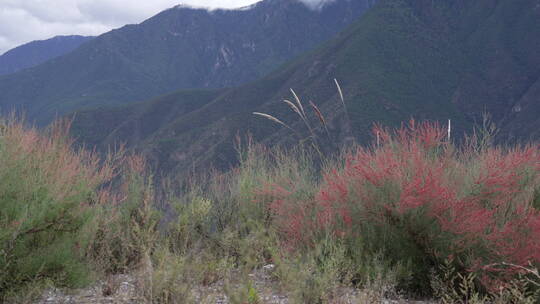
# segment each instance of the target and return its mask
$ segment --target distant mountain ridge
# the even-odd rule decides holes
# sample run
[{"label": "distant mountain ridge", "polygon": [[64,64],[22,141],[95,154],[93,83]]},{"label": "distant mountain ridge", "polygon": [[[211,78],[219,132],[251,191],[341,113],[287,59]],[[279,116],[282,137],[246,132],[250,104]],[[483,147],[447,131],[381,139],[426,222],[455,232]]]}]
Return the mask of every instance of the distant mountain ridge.
[{"label": "distant mountain ridge", "polygon": [[4,75],[14,73],[24,69],[36,66],[49,60],[66,54],[72,51],[84,43],[94,38],[95,37],[87,36],[72,35],[70,36],[58,36],[45,40],[33,41],[9,50],[0,56],[0,75]]},{"label": "distant mountain ridge", "polygon": [[[473,125],[481,121],[484,112],[491,113],[504,139],[540,139],[540,92],[538,78],[540,74],[540,4],[538,0],[495,1],[491,0],[382,0],[347,29],[314,51],[307,53],[259,81],[235,88],[216,91],[182,91],[133,106],[79,112],[74,122],[73,132],[83,142],[103,147],[127,141],[128,147],[147,155],[161,170],[183,172],[189,168],[210,166],[225,167],[233,163],[236,155],[233,144],[236,134],[252,134],[257,141],[271,145],[296,142],[296,134],[281,126],[253,115],[255,111],[276,115],[304,136],[308,134],[303,124],[282,100],[292,97],[289,89],[293,87],[302,99],[313,125],[317,126],[317,119],[307,107],[308,100],[315,102],[326,116],[331,137],[341,142],[350,135],[347,131],[347,122],[333,78],[339,79],[344,93],[353,134],[358,142],[365,143],[370,139],[370,131],[374,123],[397,126],[412,117],[420,120],[453,121],[453,133],[456,138],[472,130]],[[96,121],[105,123],[97,127]]]},{"label": "distant mountain ridge", "polygon": [[177,7],[166,10],[138,25],[129,25],[97,37],[76,50],[32,69],[0,78],[0,107],[4,109],[15,107],[24,110],[29,118],[42,123],[48,122],[58,114],[63,114],[83,108],[90,108],[100,105],[118,105],[143,100],[184,88],[215,88],[238,85],[258,79],[292,58],[330,38],[352,22],[373,4],[374,0],[336,0],[320,10],[312,10],[297,0],[263,0],[249,9],[233,10],[211,10]]}]

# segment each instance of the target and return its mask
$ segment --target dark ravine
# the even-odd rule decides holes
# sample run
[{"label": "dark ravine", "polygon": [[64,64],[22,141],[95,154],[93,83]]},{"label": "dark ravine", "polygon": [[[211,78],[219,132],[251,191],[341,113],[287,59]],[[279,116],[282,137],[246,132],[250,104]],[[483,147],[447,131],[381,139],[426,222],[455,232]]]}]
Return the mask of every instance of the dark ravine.
[{"label": "dark ravine", "polygon": [[258,79],[292,58],[330,38],[350,24],[370,6],[373,0],[340,0],[326,6],[320,11],[310,9],[296,0],[265,0],[254,5],[251,9],[210,11],[185,7],[171,8],[137,25],[128,25],[95,38],[75,51],[28,70],[0,78],[0,108],[5,109],[15,108],[24,110],[29,118],[41,124],[47,123],[58,114],[62,115],[83,108],[118,105],[140,101],[185,88],[215,88],[238,85]]},{"label": "dark ravine", "polygon": [[[161,168],[178,172],[197,165],[227,167],[234,159],[233,139],[238,134],[252,133],[256,140],[272,144],[294,140],[291,132],[253,115],[254,111],[270,113],[284,120],[302,133],[306,132],[295,116],[280,100],[290,97],[289,89],[294,88],[305,101],[314,100],[328,117],[332,137],[342,140],[348,135],[344,133],[344,118],[333,79],[338,78],[342,83],[355,137],[361,142],[369,140],[369,132],[374,122],[395,126],[410,118],[445,121],[452,118],[456,137],[471,131],[474,124],[480,121],[484,112],[490,112],[505,138],[540,138],[538,101],[540,97],[538,78],[540,71],[540,6],[537,0],[496,1],[396,0],[383,0],[347,29],[319,48],[306,54],[261,80],[242,86],[217,92],[215,97],[208,99],[209,93],[194,92],[190,94],[205,94],[200,105],[187,112],[183,105],[198,98],[183,91],[139,105],[137,109],[146,109],[134,113],[131,107],[80,112],[74,126],[74,131],[82,142],[91,137],[90,143],[104,146],[127,140],[131,148],[143,152]],[[114,117],[115,125],[101,126],[98,133],[94,127],[104,111]],[[135,124],[146,130],[133,137],[131,131]],[[157,120],[153,117],[166,115],[175,119]]]}]

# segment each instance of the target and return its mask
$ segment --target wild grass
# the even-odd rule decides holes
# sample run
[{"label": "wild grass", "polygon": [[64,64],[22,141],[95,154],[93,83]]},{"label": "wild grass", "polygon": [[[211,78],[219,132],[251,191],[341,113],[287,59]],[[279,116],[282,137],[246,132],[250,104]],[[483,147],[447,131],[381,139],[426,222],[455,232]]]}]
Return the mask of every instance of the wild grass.
[{"label": "wild grass", "polygon": [[[459,147],[448,141],[446,129],[434,123],[411,123],[395,130],[376,127],[377,143],[324,158],[302,148],[288,150],[272,149],[248,141],[238,145],[240,164],[231,171],[206,173],[203,178],[190,177],[177,185],[173,179],[157,186],[142,157],[121,152],[100,159],[96,154],[75,148],[67,135],[67,125],[58,123],[42,133],[9,118],[0,129],[0,194],[0,299],[7,303],[28,302],[49,286],[73,288],[114,273],[130,273],[138,277],[140,296],[152,303],[195,303],[201,300],[199,291],[218,284],[234,303],[261,303],[262,299],[250,274],[272,263],[271,282],[294,303],[338,303],[345,290],[362,290],[360,301],[376,304],[386,298],[417,297],[435,297],[446,303],[532,303],[538,299],[540,251],[540,155],[539,146],[497,147],[480,131]],[[304,116],[300,98],[287,105]],[[171,206],[169,214],[157,210],[158,204]],[[161,204],[156,193],[164,193]]]}]

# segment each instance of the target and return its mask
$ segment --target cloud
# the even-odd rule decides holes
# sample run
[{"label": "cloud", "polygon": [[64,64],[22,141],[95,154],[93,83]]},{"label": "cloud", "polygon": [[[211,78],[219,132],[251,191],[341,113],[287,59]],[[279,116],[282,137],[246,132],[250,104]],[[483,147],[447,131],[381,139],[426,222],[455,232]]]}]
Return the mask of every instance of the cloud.
[{"label": "cloud", "polygon": [[303,3],[307,6],[312,9],[319,10],[326,5],[335,1],[336,0],[298,0]]}]

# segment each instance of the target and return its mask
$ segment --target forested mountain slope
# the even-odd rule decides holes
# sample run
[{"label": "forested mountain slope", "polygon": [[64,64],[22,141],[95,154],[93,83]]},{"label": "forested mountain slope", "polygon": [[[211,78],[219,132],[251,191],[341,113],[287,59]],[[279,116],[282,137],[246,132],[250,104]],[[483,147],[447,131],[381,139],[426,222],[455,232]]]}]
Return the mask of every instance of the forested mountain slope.
[{"label": "forested mountain slope", "polygon": [[208,10],[179,6],[165,11],[137,25],[129,25],[97,37],[73,52],[31,69],[0,78],[0,108],[5,109],[23,109],[30,119],[43,123],[49,122],[57,114],[63,114],[83,108],[90,108],[100,105],[114,106],[143,100],[184,88],[214,88],[237,85],[260,78],[288,60],[332,37],[352,22],[370,6],[373,0],[337,0],[318,10],[313,10],[296,0],[264,0],[248,8],[235,10]]},{"label": "forested mountain slope", "polygon": [[[247,85],[222,91],[210,101],[201,97],[201,106],[186,112],[182,105],[196,99],[181,92],[147,103],[149,111],[132,114],[129,107],[114,111],[115,120],[122,121],[97,135],[92,126],[106,110],[78,113],[74,131],[83,141],[88,137],[103,147],[124,140],[134,124],[144,127],[152,124],[152,132],[142,132],[143,136],[129,140],[132,147],[150,156],[161,168],[182,170],[195,165],[209,165],[225,166],[234,160],[233,138],[238,134],[252,133],[258,141],[273,143],[298,141],[293,132],[262,118],[252,115],[254,111],[273,114],[292,126],[304,137],[308,134],[298,117],[281,100],[285,98],[292,99],[289,89],[294,88],[303,101],[307,110],[307,100],[313,100],[326,115],[331,136],[342,142],[351,136],[364,143],[374,122],[395,126],[410,118],[445,121],[452,118],[455,136],[471,131],[474,123],[480,122],[484,112],[491,113],[503,134],[519,138],[539,138],[539,103],[538,77],[540,73],[540,2],[536,0],[496,1],[490,0],[381,0],[377,5],[347,29],[315,51],[308,53],[265,78]],[[350,118],[350,126],[333,81],[334,77],[340,80]],[[153,119],[148,114],[156,111],[173,116],[174,120]],[[318,123],[312,112],[310,118],[314,126]],[[170,113],[176,109],[181,109],[176,116]]]}]

